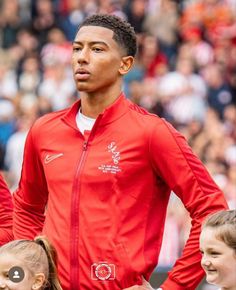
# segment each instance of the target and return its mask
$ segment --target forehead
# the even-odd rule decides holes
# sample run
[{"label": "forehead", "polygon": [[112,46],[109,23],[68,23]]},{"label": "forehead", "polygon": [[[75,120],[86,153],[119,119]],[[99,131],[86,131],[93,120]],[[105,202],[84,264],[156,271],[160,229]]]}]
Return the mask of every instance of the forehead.
[{"label": "forehead", "polygon": [[112,30],[104,27],[96,26],[84,26],[82,27],[81,27],[75,37],[74,41],[89,42],[96,42],[96,41],[100,42],[102,41],[108,43],[112,43],[112,44],[116,43],[114,39],[113,40],[114,33]]},{"label": "forehead", "polygon": [[210,227],[207,226],[203,228],[200,237],[201,235],[201,238],[205,240],[212,239],[216,239],[217,229]]},{"label": "forehead", "polygon": [[15,257],[15,255],[8,253],[1,253],[0,256],[0,270],[3,267],[9,267],[18,266],[22,266],[22,262],[19,258]]},{"label": "forehead", "polygon": [[200,236],[200,242],[201,246],[208,247],[212,246],[217,247],[228,247],[223,241],[218,238],[217,237],[217,229],[212,228],[208,227],[207,227],[203,229]]}]

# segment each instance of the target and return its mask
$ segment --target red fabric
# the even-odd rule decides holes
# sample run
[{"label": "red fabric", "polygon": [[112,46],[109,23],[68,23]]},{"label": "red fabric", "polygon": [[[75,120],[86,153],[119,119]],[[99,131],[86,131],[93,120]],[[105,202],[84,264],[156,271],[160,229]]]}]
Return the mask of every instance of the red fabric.
[{"label": "red fabric", "polygon": [[8,189],[6,184],[1,174],[0,175],[0,246],[8,242],[13,239],[12,226],[12,217],[13,211],[12,200],[10,192]]},{"label": "red fabric", "polygon": [[[80,103],[76,103],[69,109],[49,114],[39,119],[28,134],[25,150],[22,176],[19,188],[14,195],[15,208],[14,219],[14,233],[16,238],[32,238],[42,231],[47,235],[58,251],[59,261],[59,272],[64,290],[92,289],[97,290],[117,290],[141,283],[141,277],[149,278],[156,265],[161,245],[167,206],[171,189],[179,196],[192,217],[192,230],[183,255],[179,260],[164,285],[163,289],[181,290],[194,289],[203,277],[198,246],[198,242],[201,222],[210,213],[227,207],[223,195],[206,170],[188,146],[184,138],[167,122],[131,103],[122,94],[113,105],[108,108],[98,117],[87,140],[78,130],[75,119]],[[170,284],[176,285],[168,288]]]}]

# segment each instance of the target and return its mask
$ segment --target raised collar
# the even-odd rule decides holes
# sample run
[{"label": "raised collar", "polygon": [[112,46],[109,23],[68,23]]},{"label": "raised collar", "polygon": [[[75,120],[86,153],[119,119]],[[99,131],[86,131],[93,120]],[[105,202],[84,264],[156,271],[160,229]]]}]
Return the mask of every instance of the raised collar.
[{"label": "raised collar", "polygon": [[[97,118],[98,121],[99,119],[99,126],[104,126],[118,119],[127,112],[129,104],[124,94],[125,93],[121,93],[119,97],[115,100],[115,102],[105,109]],[[66,112],[62,119],[65,123],[77,130],[76,119],[76,115],[81,105],[81,100],[79,100],[73,104]]]}]

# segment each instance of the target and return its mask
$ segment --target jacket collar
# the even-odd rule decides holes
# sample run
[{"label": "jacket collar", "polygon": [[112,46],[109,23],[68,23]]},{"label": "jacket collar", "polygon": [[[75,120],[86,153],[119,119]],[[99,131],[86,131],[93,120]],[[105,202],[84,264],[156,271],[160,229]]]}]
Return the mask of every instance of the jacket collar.
[{"label": "jacket collar", "polygon": [[[129,102],[126,98],[124,94],[125,93],[121,93],[119,97],[115,100],[115,102],[105,109],[97,118],[97,121],[99,118],[99,126],[104,126],[118,119],[127,112],[129,104]],[[65,123],[77,130],[78,130],[76,123],[76,116],[78,111],[81,106],[81,100],[79,100],[73,104],[66,112],[62,119]]]}]

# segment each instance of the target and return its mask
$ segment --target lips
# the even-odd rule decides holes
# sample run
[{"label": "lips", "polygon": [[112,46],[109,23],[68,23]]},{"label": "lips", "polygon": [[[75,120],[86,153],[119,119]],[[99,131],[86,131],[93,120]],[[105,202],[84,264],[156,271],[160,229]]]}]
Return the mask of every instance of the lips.
[{"label": "lips", "polygon": [[81,68],[76,69],[75,74],[89,74],[89,71],[84,68],[81,67]]},{"label": "lips", "polygon": [[90,74],[90,72],[83,68],[80,68],[76,70],[75,73],[75,78],[78,80],[85,80],[89,78]]},{"label": "lips", "polygon": [[211,269],[206,269],[207,274],[211,274],[217,272],[217,270]]}]

